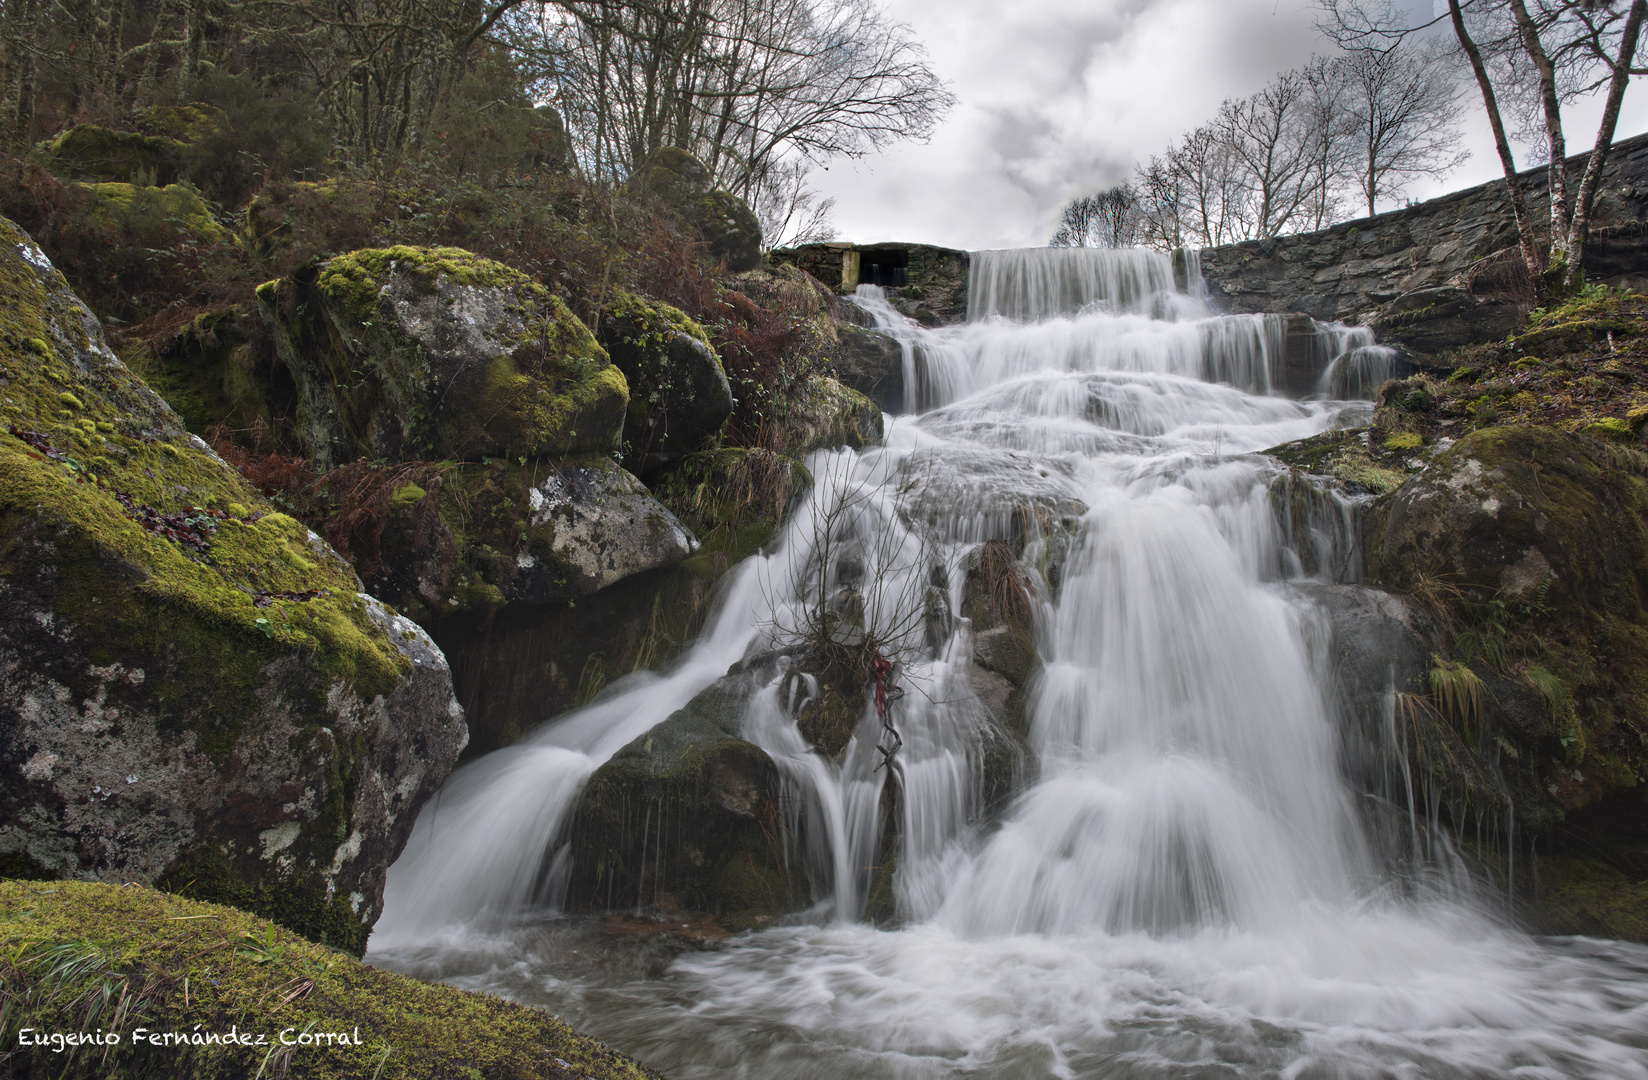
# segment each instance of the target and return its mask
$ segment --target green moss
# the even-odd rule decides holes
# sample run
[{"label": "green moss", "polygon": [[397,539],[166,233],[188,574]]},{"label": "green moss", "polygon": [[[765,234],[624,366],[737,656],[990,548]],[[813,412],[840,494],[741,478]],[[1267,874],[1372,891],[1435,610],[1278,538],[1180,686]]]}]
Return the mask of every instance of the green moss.
[{"label": "green moss", "polygon": [[378,297],[387,277],[396,270],[409,274],[421,290],[432,293],[443,276],[454,285],[492,287],[522,291],[537,299],[548,295],[546,290],[519,271],[459,248],[426,248],[401,245],[387,248],[357,250],[328,260],[315,282],[320,292],[356,320],[371,321],[376,310]]},{"label": "green moss", "polygon": [[104,177],[117,181],[170,181],[176,177],[178,160],[184,145],[179,139],[122,131],[115,131],[93,124],[79,124],[68,129],[45,145],[45,152],[57,166],[78,174]]},{"label": "green moss", "polygon": [[166,226],[200,242],[213,243],[229,238],[229,233],[216,221],[207,205],[196,190],[187,184],[171,184],[164,187],[140,186],[127,183],[110,182],[81,185],[88,191],[98,196],[101,205],[92,211],[93,222],[113,233],[155,232]]},{"label": "green moss", "polygon": [[1634,440],[1634,434],[1631,426],[1628,422],[1612,417],[1585,424],[1580,430],[1583,434],[1596,438],[1628,443]]},{"label": "green moss", "polygon": [[[0,1034],[14,1048],[18,1029],[77,1031],[115,1028],[127,1037],[104,1058],[100,1048],[54,1055],[48,1050],[19,1050],[25,1072],[35,1063],[66,1079],[187,1076],[207,1080],[283,1074],[323,1080],[420,1080],[424,1078],[576,1076],[602,1080],[636,1080],[655,1075],[541,1010],[368,967],[337,951],[306,942],[254,915],[144,889],[72,882],[0,882],[0,976],[13,1003]],[[267,1036],[262,1047],[184,1046],[151,1047],[130,1037],[137,1027],[160,1032],[248,1032]],[[349,1046],[282,1048],[280,1032],[346,1032]],[[82,1010],[107,987],[114,988],[102,1012]],[[72,976],[60,965],[71,956],[79,962]]]},{"label": "green moss", "polygon": [[1423,438],[1416,433],[1408,432],[1395,432],[1385,436],[1384,445],[1387,450],[1400,451],[1417,449],[1423,445]]},{"label": "green moss", "polygon": [[1538,928],[1553,933],[1576,933],[1648,944],[1648,880],[1634,881],[1606,860],[1570,853],[1540,858],[1538,868],[1539,884],[1537,896],[1527,912]]}]

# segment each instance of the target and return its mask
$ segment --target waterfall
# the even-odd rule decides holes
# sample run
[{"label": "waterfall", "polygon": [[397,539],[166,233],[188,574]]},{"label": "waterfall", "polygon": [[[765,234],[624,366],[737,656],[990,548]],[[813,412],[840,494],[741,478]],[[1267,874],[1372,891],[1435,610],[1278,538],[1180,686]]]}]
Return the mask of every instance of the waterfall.
[{"label": "waterfall", "polygon": [[[704,634],[670,672],[634,677],[522,742],[461,768],[424,812],[391,875],[371,961],[543,1004],[680,1080],[729,1075],[838,1078],[1200,1076],[1648,1077],[1648,951],[1618,944],[1542,942],[1506,928],[1482,910],[1446,837],[1421,837],[1411,777],[1401,792],[1355,786],[1318,611],[1306,583],[1355,579],[1353,508],[1327,493],[1300,510],[1286,469],[1254,451],[1324,431],[1367,406],[1273,393],[1284,335],[1275,316],[1219,316],[1175,284],[1170,260],[1152,252],[1038,250],[974,254],[972,322],[932,331],[915,326],[870,285],[853,297],[904,350],[909,415],[890,420],[884,446],[813,454],[814,487],[770,548],[732,569]],[[812,685],[786,668],[748,702],[741,728],[783,775],[793,849],[817,884],[814,907],[773,928],[654,965],[558,913],[566,882],[571,808],[592,771],[747,656],[771,654],[818,616],[816,597],[850,593],[869,627],[895,627],[903,685],[897,779],[878,767],[876,712],[867,702],[853,738],[833,760],[812,750],[794,719]],[[984,805],[980,749],[998,721],[974,692],[974,630],[960,603],[967,559],[993,539],[1022,551],[1039,667],[1022,692],[1028,721],[1025,781],[1005,808]],[[1377,358],[1370,338],[1328,328],[1325,393],[1365,383]],[[871,867],[894,858],[900,928],[880,931],[862,921]],[[879,851],[886,784],[898,783],[899,850]],[[1413,835],[1396,856],[1373,833],[1394,815]],[[1354,705],[1359,715],[1391,709],[1390,694]]]}]

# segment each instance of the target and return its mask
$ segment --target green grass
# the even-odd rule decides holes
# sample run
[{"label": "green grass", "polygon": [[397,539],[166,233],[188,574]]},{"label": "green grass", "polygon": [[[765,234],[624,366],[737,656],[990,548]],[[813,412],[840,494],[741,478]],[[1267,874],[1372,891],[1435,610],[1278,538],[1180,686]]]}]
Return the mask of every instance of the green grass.
[{"label": "green grass", "polygon": [[[282,928],[236,909],[204,904],[137,886],[0,880],[0,1073],[77,1078],[186,1076],[192,1080],[288,1076],[330,1080],[505,1080],[589,1078],[593,1080],[643,1080],[656,1075],[537,1009],[368,967],[344,953],[306,941]],[[114,1045],[51,1045],[54,1036],[101,1036],[120,1035]]]}]

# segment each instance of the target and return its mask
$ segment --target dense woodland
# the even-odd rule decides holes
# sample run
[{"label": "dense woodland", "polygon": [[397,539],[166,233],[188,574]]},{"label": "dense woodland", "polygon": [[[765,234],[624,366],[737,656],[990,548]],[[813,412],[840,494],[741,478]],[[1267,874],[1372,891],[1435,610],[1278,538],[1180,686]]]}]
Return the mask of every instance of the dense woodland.
[{"label": "dense woodland", "polygon": [[[645,165],[671,146],[695,153],[723,224],[746,251],[827,234],[827,210],[804,185],[810,165],[926,134],[952,101],[908,31],[865,0],[666,0],[650,3],[435,0],[117,0],[9,0],[0,7],[5,46],[0,113],[7,140],[0,211],[30,230],[101,319],[123,357],[141,371],[214,313],[250,311],[253,288],[329,254],[390,244],[455,245],[536,277],[593,327],[605,300],[626,287],[679,307],[705,327],[740,400],[726,437],[735,445],[760,442],[768,395],[810,371],[817,349],[780,296],[750,298],[722,280],[730,259],[705,238],[702,206],[684,206],[666,182],[649,184]],[[279,432],[228,428],[218,434],[256,453],[295,454]],[[238,321],[257,340],[256,317]]]}]

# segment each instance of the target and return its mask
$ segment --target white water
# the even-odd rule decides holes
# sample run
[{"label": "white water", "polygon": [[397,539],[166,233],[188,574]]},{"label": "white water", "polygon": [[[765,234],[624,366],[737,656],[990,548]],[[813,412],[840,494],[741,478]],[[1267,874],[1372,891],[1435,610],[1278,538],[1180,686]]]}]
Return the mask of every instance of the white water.
[{"label": "white water", "polygon": [[[892,424],[884,448],[814,456],[818,486],[774,550],[736,567],[711,627],[672,673],[610,690],[603,700],[459,771],[423,815],[391,878],[370,958],[392,967],[542,1003],[675,1077],[1183,1076],[1648,1077],[1648,950],[1613,943],[1539,942],[1501,926],[1462,890],[1400,880],[1366,843],[1357,793],[1342,779],[1330,692],[1312,648],[1313,612],[1282,579],[1299,561],[1272,506],[1276,466],[1248,452],[1323,430],[1345,406],[1267,396],[1276,341],[1262,317],[1214,318],[1195,297],[1175,293],[1167,260],[1147,253],[1037,252],[975,255],[973,323],[931,332],[913,328],[869,288],[858,300],[906,345],[906,384],[923,412]],[[1061,588],[1042,591],[1037,629],[1045,670],[1031,692],[1033,783],[996,823],[982,819],[976,746],[987,719],[968,687],[972,629],[959,617],[934,641],[931,620],[910,627],[902,730],[903,840],[897,891],[906,928],[887,932],[858,923],[878,834],[873,709],[837,765],[809,751],[791,719],[797,683],[778,682],[751,705],[744,735],[769,751],[806,808],[802,855],[824,887],[807,921],[676,956],[613,943],[553,915],[566,879],[566,817],[582,781],[607,757],[680,706],[767,636],[802,621],[822,552],[832,597],[858,564],[869,622],[899,617],[945,566],[951,609],[959,607],[962,561],[972,545],[1023,528],[1034,519],[1026,565],[1063,550]],[[1424,881],[1459,881],[1455,859],[1439,849],[1444,864]]]}]

